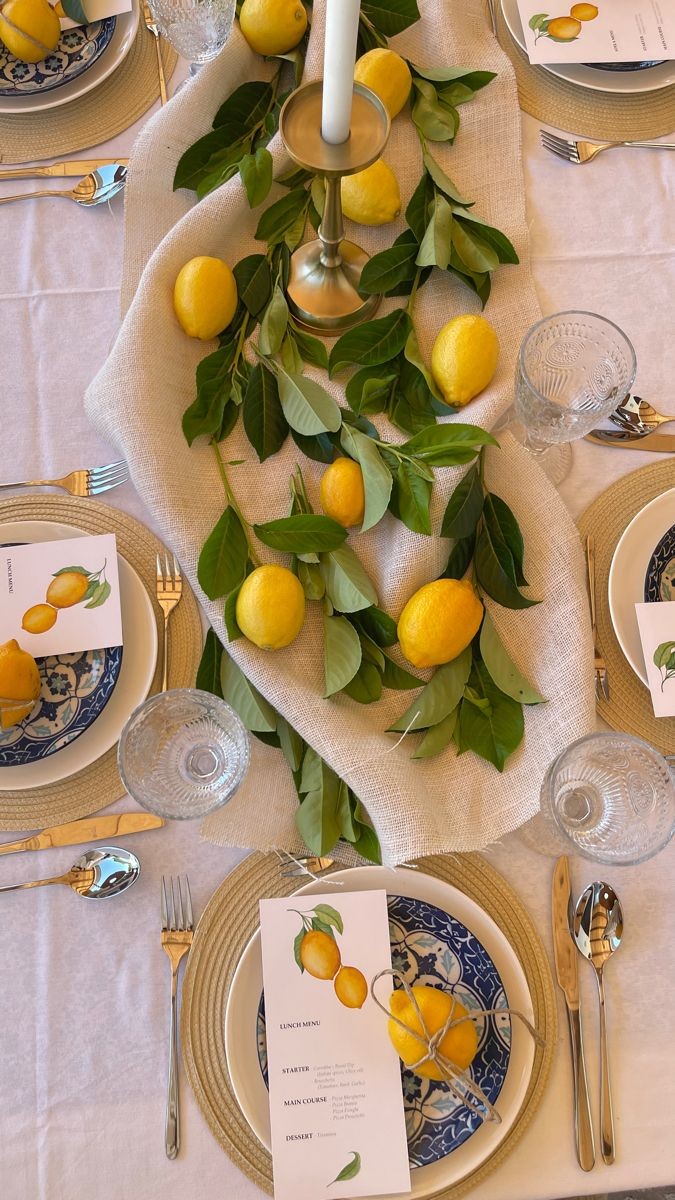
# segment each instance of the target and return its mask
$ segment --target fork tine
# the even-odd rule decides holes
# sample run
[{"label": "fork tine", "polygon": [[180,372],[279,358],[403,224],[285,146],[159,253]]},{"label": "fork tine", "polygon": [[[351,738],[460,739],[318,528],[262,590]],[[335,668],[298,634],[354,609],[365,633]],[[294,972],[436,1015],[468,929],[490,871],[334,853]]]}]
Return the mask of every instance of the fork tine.
[{"label": "fork tine", "polygon": [[127,465],[125,460],[120,460],[113,463],[93,467],[88,469],[88,474],[91,479],[95,479],[107,477],[110,473],[115,474],[121,471],[127,471]]},{"label": "fork tine", "polygon": [[171,918],[170,929],[175,932],[176,928],[176,908],[175,899],[174,880],[172,875],[170,878],[170,893],[171,903],[170,908]]},{"label": "fork tine", "polygon": [[185,923],[183,905],[183,901],[180,874],[177,877],[177,895],[178,917],[178,927],[181,931],[185,929]]},{"label": "fork tine", "polygon": [[162,928],[165,929],[168,927],[168,912],[166,888],[166,883],[165,878],[162,874],[161,881],[161,912]]},{"label": "fork tine", "polygon": [[544,141],[556,144],[562,147],[569,148],[573,146],[574,144],[573,140],[563,138],[546,130],[541,130],[540,133],[542,141]]},{"label": "fork tine", "polygon": [[609,702],[610,698],[609,684],[608,675],[606,669],[601,672],[601,684],[603,696],[606,702]]},{"label": "fork tine", "polygon": [[97,487],[101,485],[108,485],[124,481],[129,478],[129,473],[126,464],[112,471],[109,471],[104,474],[96,474],[92,472],[88,472],[87,482],[89,487]]},{"label": "fork tine", "polygon": [[188,929],[192,930],[194,926],[193,912],[189,882],[189,878],[186,873],[184,877],[185,881],[186,897],[186,905],[187,927]]},{"label": "fork tine", "polygon": [[173,561],[174,583],[182,583],[182,574],[178,563],[176,559],[175,555],[173,555]]},{"label": "fork tine", "polygon": [[164,586],[164,578],[161,565],[159,553],[156,556],[156,575],[157,583],[163,590]]},{"label": "fork tine", "polygon": [[93,485],[89,484],[87,490],[89,496],[93,496],[101,494],[113,489],[127,482],[129,476],[125,474],[116,479]]},{"label": "fork tine", "polygon": [[165,552],[164,559],[164,563],[165,573],[164,577],[165,581],[165,587],[169,590],[173,590],[173,578],[170,569],[168,556]]}]

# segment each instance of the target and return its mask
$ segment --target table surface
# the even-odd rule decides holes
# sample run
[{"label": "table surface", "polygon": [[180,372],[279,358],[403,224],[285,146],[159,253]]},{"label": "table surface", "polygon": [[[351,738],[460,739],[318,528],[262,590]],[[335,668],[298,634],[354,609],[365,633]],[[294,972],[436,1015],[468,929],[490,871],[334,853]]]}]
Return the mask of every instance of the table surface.
[{"label": "table surface", "polygon": [[[188,871],[197,915],[223,877],[246,853],[201,842],[196,824],[178,823],[127,844],[142,855],[143,873],[133,893],[109,906],[84,903],[63,888],[3,896],[0,960],[3,964],[0,1176],[4,1200],[104,1200],[113,1195],[136,1200],[187,1200],[198,1182],[203,1200],[253,1200],[263,1194],[219,1150],[182,1076],[182,1150],[175,1163],[164,1158],[164,1116],[169,1005],[169,965],[159,945],[159,881],[161,874]],[[60,475],[77,466],[112,461],[117,453],[99,440],[83,414],[82,393],[106,356],[118,325],[118,296],[123,228],[121,200],[88,211],[57,198],[3,207],[3,270],[0,288],[0,357],[3,380],[0,479]],[[624,904],[626,931],[620,954],[607,970],[608,1013],[618,1148],[616,1164],[585,1175],[576,1165],[573,1148],[570,1059],[562,998],[558,992],[560,1031],[550,1083],[541,1107],[519,1146],[497,1173],[471,1194],[477,1200],[534,1200],[671,1184],[675,1179],[675,1075],[670,1068],[675,1031],[673,929],[675,845],[639,868],[618,868],[611,876]],[[600,312],[617,322],[635,342],[638,360],[637,392],[674,415],[675,339],[675,154],[632,149],[612,150],[588,167],[571,167],[540,150],[537,122],[523,116],[524,164],[534,275],[543,312],[577,308]],[[549,898],[552,862],[528,849],[516,834],[489,850],[489,859],[514,884],[533,916],[550,953]],[[656,455],[623,452],[576,443],[573,472],[560,488],[575,517],[614,479],[657,459]],[[48,854],[27,853],[1,862],[2,884],[65,871],[78,852],[68,848]],[[595,1113],[598,1093],[597,1009],[592,971],[580,965],[589,1078]],[[106,500],[152,526],[152,520],[129,485],[107,495]],[[138,125],[96,151],[105,156],[130,153]],[[594,876],[593,865],[573,860],[575,889]],[[31,190],[35,181],[11,184],[11,191]]]}]

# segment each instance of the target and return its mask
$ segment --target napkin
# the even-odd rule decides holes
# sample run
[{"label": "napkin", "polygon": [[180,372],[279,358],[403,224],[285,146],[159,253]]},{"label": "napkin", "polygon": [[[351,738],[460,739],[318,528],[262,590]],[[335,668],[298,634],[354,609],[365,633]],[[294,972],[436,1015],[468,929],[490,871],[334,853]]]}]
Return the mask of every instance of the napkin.
[{"label": "napkin", "polygon": [[[516,613],[491,605],[492,616],[513,658],[549,701],[526,711],[524,742],[501,773],[469,752],[457,758],[452,747],[435,759],[411,762],[414,741],[382,732],[408,707],[412,693],[385,691],[380,702],[363,707],[345,696],[323,701],[321,606],[310,603],[304,628],[294,645],[274,653],[259,651],[242,637],[228,649],[245,674],[360,796],[377,830],[388,865],[419,855],[481,848],[528,820],[538,810],[541,781],[549,762],[565,745],[594,728],[592,648],[582,553],[577,531],[563,502],[528,454],[508,435],[486,457],[486,481],[516,512],[526,540],[526,574],[541,605]],[[123,323],[110,357],[86,393],[86,410],[99,431],[127,459],[133,481],[198,594],[217,635],[226,643],[221,602],[211,603],[198,590],[196,566],[200,547],[222,512],[224,499],[211,448],[201,442],[188,449],[181,430],[181,414],[194,397],[194,370],[207,347],[184,336],[173,315],[172,288],[180,267],[195,254],[217,255],[231,263],[261,248],[253,237],[261,209],[251,212],[237,177],[196,205],[192,192],[171,190],[175,166],[185,148],[209,130],[216,108],[240,82],[269,76],[274,68],[252,53],[236,27],[221,55],[145,126],[132,153],[126,199],[122,300]],[[517,247],[521,264],[497,269],[486,314],[498,332],[502,350],[494,383],[457,418],[491,428],[511,402],[517,350],[527,329],[540,317],[529,266],[517,96],[512,67],[489,30],[481,0],[448,6],[441,0],[421,0],[421,21],[391,42],[392,47],[419,64],[455,64],[496,71],[498,77],[461,111],[462,124],[454,146],[434,145],[434,154],[483,218],[505,231]],[[248,777],[233,800],[205,823],[204,835],[223,844],[260,848],[299,845],[293,822],[298,800],[280,753],[257,743]],[[376,528],[351,539],[377,587],[381,605],[396,618],[412,592],[444,570],[449,543],[415,534],[387,515]],[[225,460],[246,460],[230,469],[231,481],[249,522],[287,514],[289,476],[299,458],[316,509],[321,466],[303,458],[290,440],[280,452],[261,466],[239,426],[225,441]],[[452,277],[437,271],[417,297],[415,324],[428,362],[435,334],[451,316],[480,309],[475,298]],[[398,173],[404,208],[421,174],[419,146],[409,115],[396,118],[384,156]],[[322,76],[325,6],[314,4],[305,81]],[[462,469],[438,470],[431,521],[437,534],[449,493],[461,479]],[[374,230],[348,224],[347,233],[372,253],[389,246],[403,224]],[[271,144],[277,175],[288,166],[287,157],[278,137]],[[403,440],[382,418],[375,418],[388,439]],[[340,400],[341,383],[327,385]],[[276,184],[267,204],[283,193]],[[385,300],[381,314],[398,303]]]}]

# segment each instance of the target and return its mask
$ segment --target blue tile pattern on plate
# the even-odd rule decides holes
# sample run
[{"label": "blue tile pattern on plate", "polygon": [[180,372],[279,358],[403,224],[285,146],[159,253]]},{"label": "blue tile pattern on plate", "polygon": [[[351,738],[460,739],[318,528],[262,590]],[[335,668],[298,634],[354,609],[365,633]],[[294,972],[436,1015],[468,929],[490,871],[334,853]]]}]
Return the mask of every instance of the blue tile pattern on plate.
[{"label": "blue tile pattern on plate", "polygon": [[28,63],[16,58],[0,42],[0,97],[23,96],[49,91],[75,79],[90,67],[102,54],[112,38],[116,24],[116,16],[85,26],[63,30],[56,49],[38,63]]},{"label": "blue tile pattern on plate", "polygon": [[103,710],[115,687],[121,667],[123,647],[108,648],[36,659],[41,677],[41,689],[38,705],[25,721],[6,730],[0,730],[0,767],[24,765],[43,759],[72,742],[89,728]]},{"label": "blue tile pattern on plate", "polygon": [[[504,988],[495,966],[482,944],[463,924],[437,907],[418,898],[388,896],[389,918],[393,968],[399,971],[408,983],[450,988],[468,1010],[509,1007]],[[421,1078],[401,1064],[401,1072],[410,1164],[413,1168],[427,1165],[442,1159],[471,1137],[480,1124],[480,1119],[454,1097],[447,1084]],[[508,1013],[485,1018],[478,1024],[479,1048],[471,1068],[472,1076],[493,1104],[497,1101],[505,1079],[510,1056],[511,1022]],[[261,996],[257,1016],[257,1050],[262,1074],[267,1085],[267,1053],[265,1029],[264,996]],[[381,986],[386,996],[386,980]]]},{"label": "blue tile pattern on plate", "polygon": [[645,576],[644,587],[644,602],[654,602],[675,600],[675,524],[664,535],[652,553]]}]

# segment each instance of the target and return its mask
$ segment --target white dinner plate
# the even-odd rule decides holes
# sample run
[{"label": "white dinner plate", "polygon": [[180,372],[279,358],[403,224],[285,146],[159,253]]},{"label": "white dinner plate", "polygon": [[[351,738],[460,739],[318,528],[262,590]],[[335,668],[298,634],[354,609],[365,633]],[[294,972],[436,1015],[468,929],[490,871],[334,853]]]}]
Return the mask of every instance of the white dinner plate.
[{"label": "white dinner plate", "polygon": [[670,528],[675,525],[675,487],[657,497],[643,508],[627,526],[616,547],[610,569],[608,584],[608,596],[610,616],[617,639],[628,662],[638,677],[648,686],[635,608],[635,603],[645,602],[645,579],[656,549]]},{"label": "white dinner plate", "polygon": [[[19,790],[48,785],[68,777],[83,769],[99,758],[117,742],[128,716],[147,696],[154,674],[157,656],[157,629],[152,602],[141,579],[127,561],[118,553],[118,558],[124,649],[119,677],[109,700],[96,720],[78,739],[46,758],[18,766],[4,767],[0,775],[0,790]],[[83,531],[70,525],[41,521],[0,522],[0,543],[32,543],[86,536]]]},{"label": "white dinner plate", "polygon": [[[342,881],[348,891],[384,889],[390,894],[414,897],[434,905],[461,921],[482,944],[492,960],[504,985],[508,1006],[534,1021],[532,1003],[526,979],[515,952],[498,926],[480,906],[456,888],[419,870],[370,866],[349,869],[331,874],[331,881]],[[258,1005],[262,987],[262,968],[259,929],[250,940],[237,966],[230,990],[225,1016],[225,1043],[228,1068],[234,1091],[242,1112],[259,1141],[270,1150],[269,1100],[259,1063],[256,1038]],[[503,1140],[514,1123],[527,1092],[534,1058],[534,1042],[524,1026],[516,1017],[511,1023],[511,1051],[505,1080],[496,1105],[502,1119],[501,1124],[483,1123],[466,1142],[435,1163],[412,1170],[410,1195],[420,1200],[463,1179],[489,1157]],[[334,889],[320,878],[299,889],[298,894],[324,893]],[[387,1034],[383,1016],[383,1037]]]},{"label": "white dinner plate", "polygon": [[115,30],[107,47],[88,69],[76,78],[55,89],[31,95],[0,96],[0,114],[13,114],[43,111],[63,105],[85,94],[95,88],[114,72],[130,51],[139,25],[139,7],[138,0],[132,0],[132,11],[117,15]]},{"label": "white dinner plate", "polygon": [[[606,71],[581,64],[565,65],[550,64],[543,66],[544,70],[562,79],[587,89],[613,93],[632,94],[640,94],[660,89],[675,83],[675,62],[669,61],[641,70],[623,71]],[[501,0],[503,15],[511,35],[522,50],[526,51],[526,47],[517,0]]]}]

